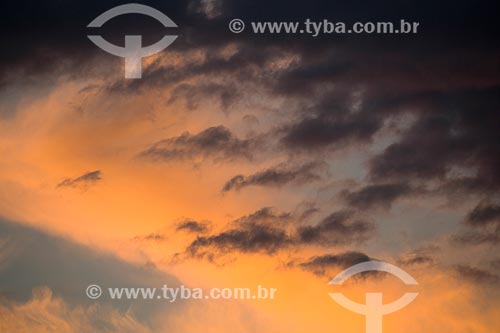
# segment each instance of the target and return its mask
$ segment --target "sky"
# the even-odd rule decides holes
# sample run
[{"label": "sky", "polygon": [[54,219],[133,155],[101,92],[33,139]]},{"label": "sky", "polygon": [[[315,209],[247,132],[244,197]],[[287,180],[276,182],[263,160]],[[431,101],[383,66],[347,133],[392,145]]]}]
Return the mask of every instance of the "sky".
[{"label": "sky", "polygon": [[[500,52],[497,5],[490,1],[288,1],[204,0],[140,1],[168,15],[179,27],[167,29],[150,16],[131,14],[116,17],[99,28],[86,28],[95,17],[125,1],[44,1],[2,2],[0,76],[0,331],[9,333],[216,332],[302,333],[309,332],[364,332],[365,318],[336,304],[327,293],[337,291],[362,304],[367,292],[382,292],[386,303],[409,291],[420,293],[410,305],[383,318],[384,333],[409,332],[496,333],[500,327],[500,114]],[[181,300],[177,301],[89,299],[84,290],[93,283],[106,287],[160,287],[164,284],[209,289],[265,286],[278,289],[274,300]],[[420,22],[417,34],[259,34],[251,32],[250,22],[302,22],[306,20],[340,22]],[[96,33],[121,46],[125,35],[141,35],[144,45],[153,44],[167,33],[179,36],[167,49],[142,59],[142,79],[124,79],[124,59],[101,50],[86,37]],[[364,274],[337,287],[327,283],[343,269],[372,260],[387,262],[402,268],[419,282],[411,287],[389,274]],[[242,33],[231,33],[227,24],[236,17],[248,25]]]}]

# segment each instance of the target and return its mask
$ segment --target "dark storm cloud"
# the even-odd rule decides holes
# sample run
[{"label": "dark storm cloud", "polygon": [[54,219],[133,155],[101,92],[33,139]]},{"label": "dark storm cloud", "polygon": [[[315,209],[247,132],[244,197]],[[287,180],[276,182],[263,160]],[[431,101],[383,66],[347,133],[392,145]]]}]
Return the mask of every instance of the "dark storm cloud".
[{"label": "dark storm cloud", "polygon": [[269,208],[264,208],[254,213],[234,221],[229,228],[214,235],[199,237],[188,246],[186,250],[187,254],[192,257],[213,259],[219,256],[236,252],[245,253],[263,253],[271,255],[280,250],[298,248],[304,246],[320,246],[327,247],[335,245],[344,245],[363,242],[369,238],[373,229],[372,224],[356,218],[352,212],[343,211],[334,213],[325,218],[315,225],[309,226],[296,226],[290,223],[295,218],[290,214],[276,214]]},{"label": "dark storm cloud", "polygon": [[158,142],[140,153],[139,157],[146,158],[155,161],[165,161],[180,160],[201,157],[205,158],[209,157],[215,160],[220,159],[251,158],[255,147],[255,141],[248,139],[239,139],[227,128],[222,126],[208,128],[196,134],[186,132],[179,136],[166,139]]},{"label": "dark storm cloud", "polygon": [[302,262],[298,264],[303,270],[309,271],[316,275],[321,276],[325,276],[332,268],[337,269],[337,268],[344,269],[359,263],[372,260],[369,256],[363,253],[357,252],[343,252],[345,253],[333,254],[327,254],[310,258],[306,261]]},{"label": "dark storm cloud", "polygon": [[209,226],[207,223],[195,221],[193,220],[185,220],[177,225],[176,230],[177,231],[185,231],[193,233],[205,233],[209,231]]},{"label": "dark storm cloud", "polygon": [[272,167],[248,176],[240,175],[235,176],[225,183],[222,190],[224,193],[233,190],[239,190],[245,187],[254,185],[261,186],[281,186],[292,182],[301,183],[309,182],[321,179],[316,170],[320,166],[316,163],[309,163],[295,168],[278,167]]},{"label": "dark storm cloud", "polygon": [[68,178],[59,183],[56,187],[68,187],[75,188],[86,189],[90,186],[94,185],[102,180],[102,172],[99,170],[88,172],[78,177],[74,178]]},{"label": "dark storm cloud", "polygon": [[401,197],[412,193],[411,187],[407,184],[398,183],[396,184],[380,184],[368,185],[356,191],[352,191],[346,190],[341,193],[342,197],[345,199],[349,206],[364,209],[376,207],[390,208],[394,201]]},{"label": "dark storm cloud", "polygon": [[500,281],[500,277],[488,271],[479,268],[466,265],[454,265],[454,270],[460,279],[464,279],[471,282],[481,284],[498,284]]},{"label": "dark storm cloud", "polygon": [[[236,41],[252,46],[258,54],[262,46],[273,44],[304,54],[319,54],[323,50],[354,40],[349,47],[363,49],[365,54],[373,55],[365,49],[385,49],[397,40],[397,48],[404,48],[417,55],[437,49],[441,51],[454,45],[458,41],[472,43],[471,47],[481,48],[485,45],[492,47],[491,42],[496,40],[495,14],[497,10],[495,3],[483,1],[474,3],[445,1],[438,3],[430,1],[410,1],[403,4],[399,1],[386,1],[379,3],[359,2],[341,3],[323,0],[314,1],[306,6],[298,1],[229,1],[204,2],[198,1],[172,1],[144,0],[142,4],[149,5],[167,14],[180,26],[174,32],[180,36],[173,46],[179,51],[195,47],[214,47]],[[4,45],[9,45],[1,55],[2,70],[22,67],[26,77],[39,72],[51,73],[55,67],[65,63],[78,63],[71,68],[87,76],[90,69],[81,67],[95,55],[117,64],[121,61],[97,49],[86,37],[88,33],[87,24],[104,11],[126,2],[113,0],[101,1],[94,0],[78,3],[63,3],[53,0],[44,1],[4,2],[1,6],[3,28],[0,35]],[[310,19],[319,20],[327,18],[333,21],[392,21],[397,22],[401,19],[420,21],[422,30],[418,37],[392,35],[388,38],[374,36],[342,36],[328,35],[311,38],[300,36],[257,35],[246,32],[236,35],[229,32],[227,28],[228,21],[236,16],[245,20],[286,21]],[[140,34],[146,37],[145,44],[151,44],[166,32],[153,19],[127,15],[131,18],[115,18],[98,31],[110,34],[116,41],[123,43],[123,34]],[[325,83],[330,81],[325,73],[333,76],[347,66],[310,65],[317,70],[299,71],[296,77],[310,78],[306,74],[312,71],[311,77],[322,76]],[[213,3],[217,5],[211,9],[206,6]],[[294,81],[289,76],[286,82]],[[435,20],[441,16],[444,20]],[[370,68],[370,63],[365,67]]]}]

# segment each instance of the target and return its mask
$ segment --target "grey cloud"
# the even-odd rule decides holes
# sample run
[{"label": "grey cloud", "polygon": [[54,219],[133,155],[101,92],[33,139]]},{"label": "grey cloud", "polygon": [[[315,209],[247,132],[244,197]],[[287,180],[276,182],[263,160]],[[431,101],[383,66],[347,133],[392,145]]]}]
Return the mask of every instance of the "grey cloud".
[{"label": "grey cloud", "polygon": [[481,202],[466,216],[464,223],[467,229],[452,236],[452,241],[459,244],[480,245],[484,244],[495,245],[500,244],[500,206],[493,203]]},{"label": "grey cloud", "polygon": [[[491,124],[499,122],[500,99],[498,97],[499,87],[490,88],[481,90],[472,88],[458,91],[426,93],[415,97],[412,103],[417,110],[418,117],[414,124],[403,133],[399,141],[390,145],[380,154],[374,157],[370,163],[370,175],[372,179],[380,181],[413,181],[422,182],[435,181],[444,188],[456,192],[459,188],[466,193],[483,195],[500,192],[500,179],[496,171],[500,165],[499,154],[500,150],[498,130]],[[474,175],[466,177],[462,174],[454,175],[452,170],[474,170]],[[447,110],[441,113],[429,112],[433,110]]]},{"label": "grey cloud", "polygon": [[193,233],[205,233],[209,231],[209,227],[208,223],[195,221],[193,220],[185,220],[177,225],[176,230],[179,231],[185,231]]},{"label": "grey cloud", "polygon": [[345,253],[333,254],[327,254],[310,258],[306,261],[299,263],[299,266],[303,269],[311,272],[316,275],[320,276],[324,276],[333,268],[337,268],[344,269],[359,263],[372,260],[369,256],[363,253],[357,252],[343,252]]},{"label": "grey cloud", "polygon": [[272,254],[279,250],[289,246],[293,243],[289,233],[283,228],[283,224],[289,219],[289,214],[275,214],[271,208],[263,208],[249,215],[245,216],[233,221],[233,227],[214,235],[203,237],[199,237],[188,246],[187,251],[191,256],[213,258],[214,254],[209,251],[211,249],[216,251],[216,254],[225,254],[234,251],[238,251],[244,253],[253,253],[258,252]]},{"label": "grey cloud", "polygon": [[471,211],[467,217],[466,221],[469,225],[478,227],[490,225],[498,225],[500,228],[500,205],[493,204],[487,205],[489,204],[480,204]]},{"label": "grey cloud", "polygon": [[218,256],[225,255],[235,251],[243,253],[263,253],[272,255],[281,250],[298,248],[304,246],[314,246],[327,247],[335,245],[344,245],[366,241],[372,234],[374,228],[372,224],[355,217],[355,213],[344,211],[336,212],[323,219],[317,225],[303,226],[297,226],[293,224],[295,217],[288,214],[275,214],[270,208],[265,208],[236,220],[231,223],[229,228],[214,235],[199,237],[188,246],[186,251],[189,256],[212,260]]},{"label": "grey cloud", "polygon": [[457,265],[453,267],[457,275],[461,278],[474,283],[485,284],[499,284],[500,280],[499,276],[485,270],[467,265]]},{"label": "grey cloud", "polygon": [[227,128],[222,126],[208,128],[196,134],[186,132],[179,136],[166,139],[158,142],[153,145],[139,154],[140,157],[156,161],[168,161],[188,159],[199,157],[217,159],[251,158],[255,147],[255,141],[250,139],[239,139]]},{"label": "grey cloud", "polygon": [[304,149],[304,150],[325,148],[331,146],[337,147],[340,145],[344,145],[362,142],[369,142],[373,136],[382,126],[382,117],[372,110],[365,109],[360,111],[352,110],[351,100],[349,94],[342,95],[337,92],[336,96],[329,96],[325,98],[311,110],[301,119],[292,124],[281,129],[284,134],[282,141],[287,148],[294,149]]},{"label": "grey cloud", "polygon": [[[167,283],[173,286],[180,284],[178,280],[173,276],[150,267],[134,265],[121,260],[111,254],[97,251],[62,238],[45,233],[41,231],[9,222],[0,219],[0,287],[3,297],[12,302],[25,302],[31,298],[33,290],[37,288],[47,288],[57,297],[61,298],[72,307],[94,304],[84,293],[89,284],[98,284],[105,290],[109,287],[138,286],[157,286]],[[161,302],[136,300],[132,301],[122,300],[110,300],[104,294],[99,303],[123,312],[129,310],[130,315],[134,314],[139,321],[145,321],[160,310],[164,311],[165,304]],[[103,316],[98,324],[112,325],[111,319]],[[169,315],[167,310],[165,315]]]},{"label": "grey cloud", "polygon": [[364,209],[376,207],[390,208],[394,201],[401,197],[412,193],[412,189],[408,184],[400,183],[393,184],[389,183],[387,184],[378,184],[368,185],[356,191],[352,191],[346,190],[342,192],[343,199],[345,199],[349,206]]},{"label": "grey cloud", "polygon": [[238,251],[244,253],[254,253],[259,252],[271,254],[292,244],[292,241],[285,231],[281,229],[266,225],[248,224],[239,229],[231,229],[212,236],[204,237],[199,237],[188,246],[187,251],[193,256],[203,256],[207,254],[200,250],[207,248],[213,248],[223,255],[233,251]]},{"label": "grey cloud", "polygon": [[75,178],[69,178],[65,179],[56,186],[58,187],[67,187],[84,189],[84,190],[91,186],[96,184],[102,180],[102,173],[99,169],[94,171],[88,172],[82,175]]},{"label": "grey cloud", "polygon": [[299,227],[297,231],[300,242],[306,244],[331,245],[357,243],[365,241],[370,238],[374,229],[374,225],[371,223],[356,217],[353,211],[344,210],[333,213],[328,216],[315,225],[309,226]]},{"label": "grey cloud", "polygon": [[225,183],[222,190],[224,192],[235,190],[239,190],[245,187],[252,186],[282,186],[291,182],[301,183],[319,180],[320,178],[317,171],[319,165],[316,163],[310,163],[294,168],[278,167],[272,167],[248,176],[240,175],[235,176]]}]

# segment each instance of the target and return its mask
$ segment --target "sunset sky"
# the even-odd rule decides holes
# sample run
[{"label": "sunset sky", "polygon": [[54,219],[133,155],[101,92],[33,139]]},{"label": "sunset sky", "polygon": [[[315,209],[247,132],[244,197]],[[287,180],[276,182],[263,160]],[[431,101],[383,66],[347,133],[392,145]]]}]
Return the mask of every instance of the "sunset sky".
[{"label": "sunset sky", "polygon": [[[488,1],[334,1],[187,0],[139,1],[168,15],[179,28],[165,28],[152,17],[131,14],[114,18],[100,28],[87,28],[88,22],[124,1],[43,1],[2,2],[0,73],[0,332],[10,333],[144,333],[255,332],[262,333],[365,332],[365,318],[337,305],[327,294],[336,290],[363,304],[366,292],[382,292],[386,303],[412,291],[420,294],[408,307],[383,317],[383,333],[496,333],[500,331],[500,53],[497,7]],[[184,286],[204,288],[266,287],[278,289],[274,300],[188,300],[179,302],[91,300],[84,293],[91,283],[107,287],[139,287]],[[320,34],[257,34],[250,31],[250,22],[304,21],[308,20],[420,22],[418,34]],[[99,49],[86,36],[96,33],[121,46],[125,35],[141,35],[145,46],[154,43],[167,33],[179,36],[167,49],[142,60],[142,79],[124,79],[124,60]],[[381,260],[401,267],[419,282],[411,287],[386,274],[367,274],[336,287],[327,283],[342,270],[368,260]],[[247,30],[235,35],[227,27],[234,17],[247,22]]]}]

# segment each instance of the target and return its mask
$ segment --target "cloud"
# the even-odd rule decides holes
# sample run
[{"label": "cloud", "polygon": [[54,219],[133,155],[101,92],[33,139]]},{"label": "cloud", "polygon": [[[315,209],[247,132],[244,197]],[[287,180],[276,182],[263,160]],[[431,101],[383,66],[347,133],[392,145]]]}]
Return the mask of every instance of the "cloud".
[{"label": "cloud", "polygon": [[209,226],[207,223],[194,221],[195,220],[185,220],[177,225],[176,230],[179,231],[185,231],[193,233],[205,233],[209,231]]},{"label": "cloud", "polygon": [[472,226],[479,227],[490,225],[498,225],[500,228],[500,205],[491,204],[491,205],[484,204],[480,204],[473,209],[469,214],[466,219],[466,223]]},{"label": "cloud", "polygon": [[300,242],[304,244],[321,245],[333,245],[359,243],[365,241],[371,237],[374,230],[374,225],[371,223],[357,217],[356,216],[353,211],[344,210],[342,211],[334,212],[322,220],[317,225],[299,227],[297,230]]},{"label": "cloud", "polygon": [[426,246],[418,248],[414,250],[400,255],[397,260],[398,265],[403,266],[418,266],[422,267],[434,265],[436,262],[435,256],[440,250],[439,246],[431,245],[430,246]]},{"label": "cloud", "polygon": [[158,142],[153,145],[139,154],[140,157],[156,161],[163,161],[163,162],[196,158],[198,157],[205,158],[209,157],[215,160],[220,159],[251,158],[255,145],[255,141],[248,139],[239,139],[227,128],[222,126],[208,128],[196,134],[192,134],[186,132],[179,136],[166,139]]},{"label": "cloud", "polygon": [[225,254],[236,251],[243,253],[263,253],[272,254],[279,250],[289,246],[294,242],[288,232],[279,224],[290,217],[286,214],[276,215],[270,208],[264,208],[256,212],[233,221],[234,227],[214,235],[203,237],[199,237],[188,246],[187,251],[192,257],[207,257],[210,259],[214,257],[214,253],[207,252],[206,249],[210,249],[215,250],[216,254]]},{"label": "cloud", "polygon": [[500,244],[500,206],[492,203],[481,202],[465,217],[465,225],[468,229],[460,232],[452,236],[452,241],[460,244],[479,245],[486,244],[495,245]]},{"label": "cloud", "polygon": [[485,244],[496,245],[500,244],[500,231],[496,230],[497,231],[491,233],[485,232],[469,231],[460,233],[456,235],[452,236],[452,241],[456,243],[462,244],[475,245],[480,245]]},{"label": "cloud", "polygon": [[467,265],[457,265],[453,267],[455,272],[459,277],[471,282],[481,284],[496,284],[500,282],[500,278],[496,275],[490,272],[474,267]]},{"label": "cloud", "polygon": [[332,268],[337,269],[344,269],[359,263],[372,260],[369,256],[363,253],[359,252],[343,252],[345,253],[333,254],[327,254],[319,256],[315,256],[310,258],[306,261],[302,262],[298,264],[303,270],[309,271],[316,275],[320,276],[324,276],[331,271]]},{"label": "cloud", "polygon": [[150,234],[143,236],[138,236],[134,237],[134,240],[141,241],[163,241],[168,239],[168,237],[162,234],[158,233],[150,233]]},{"label": "cloud", "polygon": [[69,178],[65,179],[56,186],[59,188],[63,187],[78,188],[83,190],[87,190],[91,186],[96,184],[102,180],[102,173],[99,169],[94,171],[88,172],[82,175],[75,178]]},{"label": "cloud", "polygon": [[294,149],[318,149],[325,148],[332,146],[336,147],[349,144],[361,142],[369,142],[373,136],[382,127],[382,119],[379,114],[368,109],[356,110],[349,93],[343,95],[337,92],[336,96],[332,96],[322,97],[319,103],[306,113],[303,118],[281,129],[284,134],[282,141],[287,148]]},{"label": "cloud", "polygon": [[153,331],[148,325],[139,321],[134,315],[132,311],[120,311],[108,305],[97,303],[89,305],[73,305],[66,303],[63,298],[56,296],[49,288],[41,287],[33,290],[32,297],[26,301],[13,303],[0,302],[0,315],[3,319],[0,323],[0,328],[3,332],[16,333],[30,332],[35,333],[57,332],[64,333],[96,332],[109,333],[117,332],[132,333],[152,333]]},{"label": "cloud", "polygon": [[[50,302],[55,299],[50,295],[55,295],[71,308],[88,306],[95,303],[86,297],[85,292],[88,285],[97,284],[105,290],[110,287],[135,286],[149,286],[154,287],[166,284],[175,286],[180,284],[177,278],[151,267],[135,265],[124,261],[108,253],[98,251],[70,241],[60,237],[51,235],[38,230],[16,224],[0,219],[0,247],[1,251],[0,270],[0,287],[4,299],[8,302],[29,302],[32,297],[32,291],[38,288],[44,288],[45,292],[43,298]],[[138,322],[145,322],[159,311],[163,311],[165,304],[161,302],[139,300],[110,300],[104,294],[98,302],[104,306],[109,306],[119,312],[130,311]],[[111,318],[106,318],[103,314],[100,323],[112,325]]]},{"label": "cloud", "polygon": [[[498,192],[500,188],[500,178],[496,171],[500,165],[499,153],[500,149],[499,133],[491,124],[500,120],[497,110],[500,106],[498,97],[499,87],[478,90],[472,88],[467,90],[427,93],[414,97],[411,103],[418,111],[414,112],[418,117],[414,124],[402,133],[400,140],[388,146],[385,150],[370,161],[370,175],[372,179],[382,181],[416,181],[422,183],[432,181],[442,185],[442,189],[450,189],[451,184],[457,191],[457,186],[467,193],[483,194]],[[441,113],[425,112],[425,110],[447,110]]]},{"label": "cloud", "polygon": [[189,110],[193,110],[198,109],[200,103],[205,102],[210,98],[217,97],[220,102],[222,108],[226,110],[233,104],[238,96],[237,90],[232,84],[210,83],[206,83],[194,84],[182,83],[176,86],[173,90],[169,99],[166,104],[171,105],[181,99],[185,100],[186,105]]},{"label": "cloud", "polygon": [[408,184],[402,183],[395,184],[378,184],[368,185],[356,191],[345,190],[341,194],[349,206],[364,209],[375,207],[380,207],[389,209],[394,201],[401,197],[412,193],[412,189]]},{"label": "cloud", "polygon": [[320,176],[315,172],[319,165],[316,163],[309,163],[293,168],[287,168],[282,166],[272,167],[248,176],[240,175],[235,176],[225,183],[222,190],[224,192],[235,190],[239,190],[245,187],[252,186],[282,186],[286,184],[294,182],[297,183],[302,183],[314,181],[320,179]]},{"label": "cloud", "polygon": [[217,257],[237,252],[244,253],[260,253],[272,255],[281,250],[290,249],[296,249],[304,246],[319,247],[329,247],[335,245],[345,245],[364,242],[371,237],[374,228],[372,224],[357,218],[353,212],[343,211],[333,213],[320,221],[317,225],[297,226],[292,223],[296,218],[290,214],[276,214],[269,208],[264,208],[256,212],[233,221],[227,229],[212,235],[199,237],[187,247],[186,252],[190,257],[214,259]]}]

